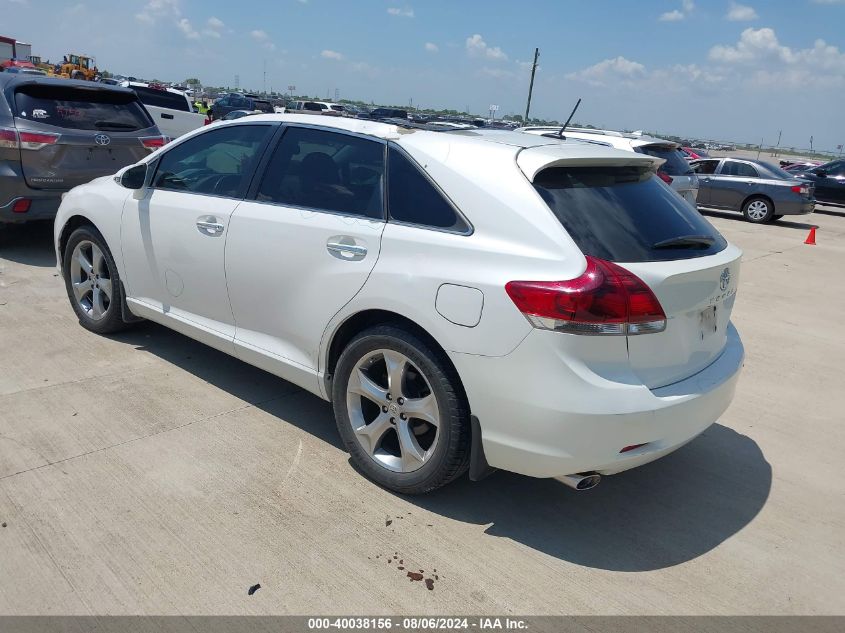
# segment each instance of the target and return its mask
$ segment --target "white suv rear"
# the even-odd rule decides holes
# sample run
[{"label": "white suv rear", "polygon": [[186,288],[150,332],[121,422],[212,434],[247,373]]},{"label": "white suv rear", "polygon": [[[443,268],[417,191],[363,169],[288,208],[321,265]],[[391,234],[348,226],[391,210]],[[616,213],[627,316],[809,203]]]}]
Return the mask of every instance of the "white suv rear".
[{"label": "white suv rear", "polygon": [[[699,187],[698,178],[689,165],[681,149],[680,145],[669,140],[648,136],[638,132],[626,133],[588,128],[567,128],[564,134],[564,138],[579,139],[628,151],[647,154],[666,161],[656,171],[659,177],[695,208]],[[523,127],[516,131],[559,139],[560,127]]]},{"label": "white suv rear", "polygon": [[56,220],[55,241],[71,303],[83,326],[97,332],[111,332],[140,317],[154,320],[274,373],[332,402],[338,429],[355,463],[376,482],[403,493],[423,493],[445,484],[469,470],[471,479],[482,477],[492,466],[536,477],[555,477],[580,490],[597,484],[598,479],[651,461],[685,444],[719,418],[730,403],[743,359],[742,343],[730,322],[742,253],[654,175],[659,159],[590,143],[557,140],[505,131],[463,130],[303,115],[261,115],[210,127],[179,140],[118,175],[79,187],[66,195]]}]

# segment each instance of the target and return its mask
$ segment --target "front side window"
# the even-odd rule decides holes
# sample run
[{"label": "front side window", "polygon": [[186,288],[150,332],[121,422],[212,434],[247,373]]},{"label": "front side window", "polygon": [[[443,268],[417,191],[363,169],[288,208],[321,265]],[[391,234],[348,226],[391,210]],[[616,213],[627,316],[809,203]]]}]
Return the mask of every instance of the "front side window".
[{"label": "front side window", "polygon": [[461,232],[466,232],[469,228],[465,221],[457,214],[453,207],[412,161],[401,151],[391,146],[389,150],[388,169],[389,180],[388,185],[388,207],[390,220],[417,225]]},{"label": "front side window", "polygon": [[758,171],[751,165],[746,163],[734,161],[726,161],[722,168],[722,175],[742,177],[758,177]]},{"label": "front side window", "polygon": [[246,185],[259,151],[273,127],[265,125],[235,125],[208,131],[177,145],[162,156],[152,183],[153,188],[237,198],[244,196]]},{"label": "front side window", "polygon": [[719,162],[718,160],[704,160],[696,162],[693,166],[693,170],[698,174],[714,174],[718,166]]},{"label": "front side window", "polygon": [[272,157],[255,198],[260,201],[365,217],[373,219],[383,219],[384,145],[379,142],[345,134],[309,128],[290,127],[284,134]]}]

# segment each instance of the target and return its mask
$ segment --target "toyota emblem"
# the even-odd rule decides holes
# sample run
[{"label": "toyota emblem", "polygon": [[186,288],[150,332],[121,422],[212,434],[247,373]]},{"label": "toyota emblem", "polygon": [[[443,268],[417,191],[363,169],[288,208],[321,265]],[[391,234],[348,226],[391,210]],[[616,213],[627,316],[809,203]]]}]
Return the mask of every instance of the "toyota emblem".
[{"label": "toyota emblem", "polygon": [[105,146],[109,145],[111,140],[109,136],[104,134],[97,134],[94,138],[96,144],[101,146]]},{"label": "toyota emblem", "polygon": [[727,289],[730,284],[731,275],[729,268],[726,267],[722,272],[720,276],[720,288],[723,292]]}]

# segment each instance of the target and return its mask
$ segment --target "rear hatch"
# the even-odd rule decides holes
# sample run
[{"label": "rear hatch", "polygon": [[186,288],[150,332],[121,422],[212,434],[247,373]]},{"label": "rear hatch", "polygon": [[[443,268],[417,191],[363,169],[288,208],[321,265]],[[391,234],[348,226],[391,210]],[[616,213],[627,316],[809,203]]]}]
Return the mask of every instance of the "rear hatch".
[{"label": "rear hatch", "polygon": [[156,146],[145,139],[159,137],[160,133],[133,91],[99,86],[85,87],[69,82],[65,85],[50,83],[23,83],[16,86],[13,99],[15,126],[20,137],[21,164],[26,182],[31,188],[66,190],[100,176],[111,174],[124,166],[138,162],[149,153],[144,143]]},{"label": "rear hatch", "polygon": [[728,243],[700,214],[664,187],[658,180],[652,163],[645,162],[628,164],[609,158],[602,164],[596,159],[591,164],[557,161],[540,168],[535,164],[548,148],[533,148],[522,151],[517,163],[532,180],[535,188],[576,244],[585,255],[616,263],[638,276],[657,297],[666,315],[666,325],[663,331],[627,336],[628,361],[633,372],[648,388],[656,388],[682,380],[704,369],[720,355],[726,343],[728,327],[738,282],[741,251]]}]

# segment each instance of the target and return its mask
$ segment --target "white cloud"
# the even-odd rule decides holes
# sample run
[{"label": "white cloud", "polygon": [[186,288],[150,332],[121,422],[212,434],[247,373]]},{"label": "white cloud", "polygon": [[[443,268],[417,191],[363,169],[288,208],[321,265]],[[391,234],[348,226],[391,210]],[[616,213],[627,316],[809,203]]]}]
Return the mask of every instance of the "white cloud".
[{"label": "white cloud", "polygon": [[134,16],[137,21],[145,24],[152,25],[162,18],[175,18],[181,16],[181,11],[179,5],[179,0],[149,0],[142,10]]},{"label": "white cloud", "polygon": [[321,52],[321,57],[337,61],[341,61],[345,59],[344,55],[336,51],[326,49]]},{"label": "white cloud", "polygon": [[506,61],[509,57],[498,47],[489,47],[480,34],[475,34],[466,39],[466,49],[469,55],[473,57],[480,57],[488,59]]},{"label": "white cloud", "polygon": [[671,22],[683,20],[685,18],[685,14],[678,10],[672,10],[664,13],[659,16],[659,21]]},{"label": "white cloud", "polygon": [[72,15],[77,15],[83,13],[87,9],[86,5],[82,3],[78,3],[65,9],[65,13]]},{"label": "white cloud", "polygon": [[424,49],[428,52],[432,53],[436,53],[439,52],[439,47],[435,44],[431,42],[426,42],[424,46]]},{"label": "white cloud", "polygon": [[515,76],[512,71],[500,68],[483,67],[480,71],[483,75],[489,76],[498,79],[509,79]]},{"label": "white cloud", "polygon": [[614,81],[625,80],[630,80],[642,77],[646,74],[645,66],[637,62],[629,60],[622,56],[604,60],[590,67],[566,75],[567,79],[586,82],[591,85],[598,86]]},{"label": "white cloud", "polygon": [[215,29],[222,29],[225,25],[223,21],[216,17],[212,16],[207,20],[207,24],[210,28]]},{"label": "white cloud", "polygon": [[750,21],[758,19],[759,17],[757,13],[753,7],[732,2],[726,15],[726,19],[730,21]]},{"label": "white cloud", "polygon": [[180,18],[176,23],[176,25],[188,39],[199,39],[200,35],[193,27],[190,22],[187,18]]},{"label": "white cloud", "polygon": [[268,34],[264,30],[257,29],[250,32],[250,36],[257,41],[262,42],[268,40],[269,38]]},{"label": "white cloud", "polygon": [[693,0],[682,0],[681,5],[681,10],[677,9],[662,13],[657,20],[667,22],[675,22],[684,20],[695,8],[695,4]]},{"label": "white cloud", "polygon": [[401,17],[414,18],[414,12],[412,8],[408,7],[402,8],[395,7],[391,7],[387,9],[387,13],[392,16]]}]

